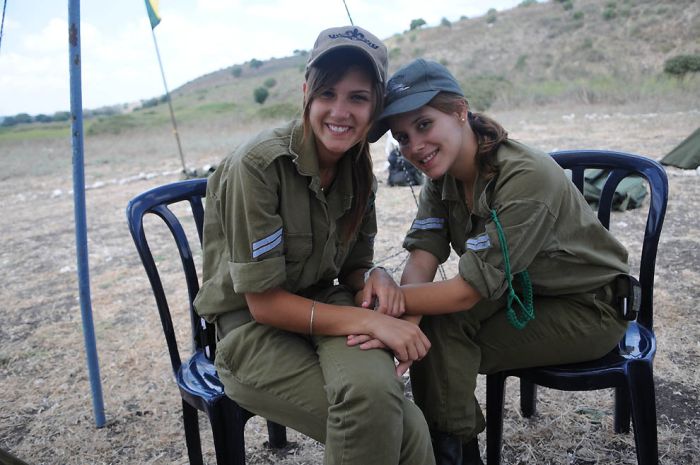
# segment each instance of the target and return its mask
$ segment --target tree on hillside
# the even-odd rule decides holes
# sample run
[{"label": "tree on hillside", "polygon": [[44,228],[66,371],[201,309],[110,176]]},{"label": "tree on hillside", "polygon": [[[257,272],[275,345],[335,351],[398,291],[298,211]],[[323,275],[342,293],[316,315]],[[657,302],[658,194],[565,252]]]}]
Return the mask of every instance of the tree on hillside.
[{"label": "tree on hillside", "polygon": [[266,87],[259,87],[254,90],[254,99],[257,103],[262,105],[268,97],[269,96],[269,92]]},{"label": "tree on hillside", "polygon": [[700,55],[677,55],[666,60],[664,64],[664,70],[666,73],[683,77],[686,73],[693,72],[700,72]]},{"label": "tree on hillside", "polygon": [[411,21],[410,26],[410,30],[413,30],[418,29],[427,24],[425,20],[421,18],[419,18]]}]

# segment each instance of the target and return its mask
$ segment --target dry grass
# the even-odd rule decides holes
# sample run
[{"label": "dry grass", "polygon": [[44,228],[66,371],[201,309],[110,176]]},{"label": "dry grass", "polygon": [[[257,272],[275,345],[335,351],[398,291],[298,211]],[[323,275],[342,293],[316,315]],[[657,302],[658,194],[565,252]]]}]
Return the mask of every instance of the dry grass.
[{"label": "dry grass", "polygon": [[[92,300],[107,421],[105,428],[95,429],[83,345],[75,268],[69,141],[2,142],[3,161],[14,168],[1,179],[3,244],[0,259],[4,277],[0,290],[5,307],[0,333],[0,446],[31,464],[187,464],[180,414],[180,399],[175,387],[149,286],[127,231],[123,209],[130,198],[148,188],[178,179],[179,160],[170,133],[135,132],[119,136],[100,136],[86,140],[87,209]],[[663,464],[699,463],[700,431],[698,396],[700,389],[700,327],[694,311],[700,293],[699,232],[696,218],[700,187],[697,174],[668,169],[671,191],[657,267],[656,324],[659,347],[656,362],[659,446]],[[538,415],[531,420],[520,417],[517,407],[516,384],[509,382],[505,431],[504,464],[636,464],[632,436],[612,433],[612,393],[565,393],[541,389]],[[607,148],[640,153],[658,160],[700,124],[700,113],[695,102],[682,109],[651,113],[645,108],[541,108],[537,112],[505,111],[495,115],[510,130],[511,136],[546,150],[573,148]],[[398,247],[415,209],[410,189],[380,186],[378,202],[380,217],[377,258],[398,271],[404,258]],[[186,156],[193,167],[216,162],[255,127],[237,127],[223,118],[217,123],[181,127]],[[291,446],[281,452],[265,446],[264,422],[257,418],[248,423],[248,463],[322,464],[322,445],[290,431]],[[631,250],[638,250],[639,238],[626,233],[642,221],[642,211],[616,213],[611,223]],[[177,300],[185,293],[177,286],[178,264],[162,249],[158,254]],[[206,463],[214,463],[210,434],[202,423]],[[377,147],[376,173],[384,181],[382,147]],[[484,399],[482,379],[479,398]]]}]

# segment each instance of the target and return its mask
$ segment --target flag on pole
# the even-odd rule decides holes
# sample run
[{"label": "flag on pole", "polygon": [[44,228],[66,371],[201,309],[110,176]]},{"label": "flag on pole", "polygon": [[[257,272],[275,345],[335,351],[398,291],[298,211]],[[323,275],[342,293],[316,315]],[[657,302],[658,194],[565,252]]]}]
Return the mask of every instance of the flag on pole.
[{"label": "flag on pole", "polygon": [[159,0],[145,0],[145,2],[150,22],[152,29],[153,29],[159,24],[161,20],[160,16],[158,12],[158,8]]}]

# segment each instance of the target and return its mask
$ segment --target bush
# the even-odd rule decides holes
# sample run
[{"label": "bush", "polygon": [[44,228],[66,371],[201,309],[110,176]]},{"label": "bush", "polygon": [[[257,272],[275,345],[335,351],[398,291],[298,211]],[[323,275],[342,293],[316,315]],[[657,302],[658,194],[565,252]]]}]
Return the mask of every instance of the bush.
[{"label": "bush", "polygon": [[231,74],[235,77],[240,77],[242,73],[243,69],[242,67],[237,65],[232,68]]},{"label": "bush", "polygon": [[583,19],[584,15],[584,12],[582,11],[577,11],[572,15],[573,19],[578,21]]},{"label": "bush", "polygon": [[447,18],[443,17],[441,20],[441,26],[447,27],[451,27],[452,25],[452,24]]},{"label": "bush", "polygon": [[539,2],[536,0],[524,0],[517,6],[522,7],[527,7],[534,4],[536,4]]},{"label": "bush", "polygon": [[562,1],[562,6],[564,9],[565,10],[569,10],[573,9],[573,4],[571,0],[567,0],[563,2]]},{"label": "bush", "polygon": [[46,123],[54,121],[53,120],[51,116],[43,114],[39,114],[34,117],[34,121],[42,123]]},{"label": "bush", "polygon": [[6,116],[8,117],[4,117],[0,126],[4,127],[8,127],[13,126],[17,124],[17,122],[15,118],[11,116]]},{"label": "bush", "polygon": [[410,26],[410,30],[413,30],[418,29],[427,24],[425,20],[421,18],[419,18],[411,21]]},{"label": "bush", "polygon": [[64,111],[58,111],[60,112],[55,112],[53,116],[53,121],[60,122],[69,120],[71,116],[70,112]]},{"label": "bush", "polygon": [[274,87],[277,83],[276,79],[272,77],[270,77],[264,81],[264,86],[268,88],[270,88]]},{"label": "bush", "polygon": [[493,8],[492,8],[490,9],[489,9],[486,15],[486,22],[489,24],[493,24],[497,19],[497,10]]},{"label": "bush", "polygon": [[608,5],[604,10],[602,14],[603,19],[607,20],[611,20],[615,18],[617,16],[617,12],[614,6]]},{"label": "bush", "polygon": [[682,76],[689,72],[696,72],[700,71],[700,55],[696,54],[691,55],[680,55],[667,59],[664,64],[664,71],[669,74],[677,76]]},{"label": "bush", "polygon": [[250,60],[249,64],[251,68],[255,69],[260,68],[263,64],[263,62],[254,58]]},{"label": "bush", "polygon": [[150,98],[152,99],[145,100],[141,100],[141,107],[145,109],[145,108],[149,108],[157,106],[159,104],[159,100],[156,98]]},{"label": "bush", "polygon": [[29,114],[25,113],[20,113],[14,116],[14,118],[17,124],[27,124],[32,122],[32,118]]},{"label": "bush", "polygon": [[269,95],[269,91],[264,87],[259,87],[255,89],[253,93],[255,102],[262,105],[268,97]]},{"label": "bush", "polygon": [[511,83],[502,76],[490,75],[483,75],[469,78],[461,82],[464,91],[469,103],[471,109],[477,111],[483,111],[489,109],[499,95],[505,92],[511,87]]}]

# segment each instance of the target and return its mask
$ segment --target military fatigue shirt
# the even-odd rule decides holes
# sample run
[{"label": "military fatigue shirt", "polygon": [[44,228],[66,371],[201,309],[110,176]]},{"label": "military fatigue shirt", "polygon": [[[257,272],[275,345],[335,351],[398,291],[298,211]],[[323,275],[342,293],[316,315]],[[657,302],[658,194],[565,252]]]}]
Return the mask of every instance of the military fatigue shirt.
[{"label": "military fatigue shirt", "polygon": [[498,299],[507,288],[503,256],[491,210],[495,209],[502,225],[510,255],[511,272],[515,274],[527,269],[536,295],[563,295],[590,291],[606,285],[618,274],[628,272],[627,251],[601,224],[593,211],[560,166],[548,155],[508,139],[497,150],[498,175],[489,180],[477,176],[473,190],[473,210],[469,211],[464,200],[462,184],[449,175],[428,182],[421,191],[418,213],[404,241],[407,250],[422,249],[432,253],[443,263],[448,257],[450,243],[459,257],[459,274],[485,298],[491,300]]},{"label": "military fatigue shirt", "polygon": [[276,287],[295,293],[320,284],[325,286],[359,268],[369,268],[372,264],[376,219],[373,200],[376,189],[375,179],[366,216],[358,231],[350,241],[342,241],[340,220],[351,207],[353,198],[351,163],[354,153],[349,153],[340,160],[336,178],[328,193],[321,191],[318,162],[313,133],[304,138],[300,122],[292,122],[283,127],[264,132],[240,147],[224,161],[210,177],[208,181],[203,234],[203,284],[195,300],[196,311],[208,321],[214,321],[217,315],[232,312],[243,312],[249,315],[243,293],[264,291]]}]

